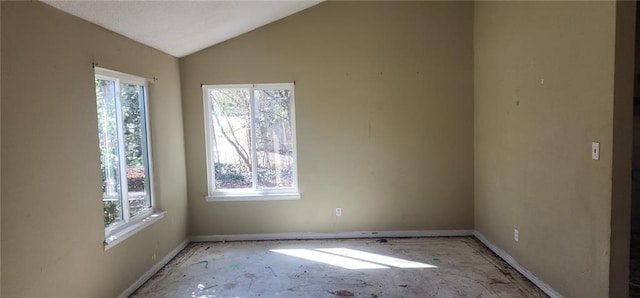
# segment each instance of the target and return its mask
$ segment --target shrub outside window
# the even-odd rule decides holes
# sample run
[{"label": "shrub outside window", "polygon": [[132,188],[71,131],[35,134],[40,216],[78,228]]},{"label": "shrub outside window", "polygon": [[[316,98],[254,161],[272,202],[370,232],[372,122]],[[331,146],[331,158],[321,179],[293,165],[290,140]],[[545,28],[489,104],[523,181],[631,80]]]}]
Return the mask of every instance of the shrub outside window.
[{"label": "shrub outside window", "polygon": [[102,200],[104,208],[104,219],[106,238],[128,227],[127,223],[150,216],[153,212],[153,204],[151,178],[151,164],[150,160],[147,108],[147,85],[144,79],[99,68],[95,69],[95,84],[98,127],[98,135],[100,155],[100,166],[102,177]]},{"label": "shrub outside window", "polygon": [[209,193],[207,199],[211,201],[230,200],[298,199],[297,174],[295,138],[295,112],[293,84],[257,84],[255,85],[213,85],[203,86],[205,117],[206,145]]}]

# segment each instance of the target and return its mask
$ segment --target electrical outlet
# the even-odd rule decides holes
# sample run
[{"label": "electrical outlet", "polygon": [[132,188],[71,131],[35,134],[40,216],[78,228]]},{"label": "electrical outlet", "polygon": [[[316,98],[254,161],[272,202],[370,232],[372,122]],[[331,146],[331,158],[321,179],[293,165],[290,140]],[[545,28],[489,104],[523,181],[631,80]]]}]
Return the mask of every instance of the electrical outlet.
[{"label": "electrical outlet", "polygon": [[340,208],[336,208],[336,211],[335,209],[336,216],[340,217],[342,214],[342,209]]},{"label": "electrical outlet", "polygon": [[514,229],[514,239],[517,243],[519,239],[519,231],[516,229]]}]

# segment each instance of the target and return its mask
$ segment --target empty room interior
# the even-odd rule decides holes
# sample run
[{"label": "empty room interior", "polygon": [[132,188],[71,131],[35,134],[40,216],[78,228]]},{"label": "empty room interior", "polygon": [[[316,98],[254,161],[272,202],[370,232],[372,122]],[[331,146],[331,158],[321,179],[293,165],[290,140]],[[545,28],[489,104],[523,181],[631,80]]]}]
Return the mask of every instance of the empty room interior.
[{"label": "empty room interior", "polygon": [[[640,273],[633,275],[635,242],[640,243],[639,205],[632,204],[636,168],[640,167],[640,142],[634,142],[634,118],[640,124],[640,108],[634,112],[634,90],[639,81],[636,69],[636,4],[632,1],[537,2],[519,1],[289,1],[175,1],[49,1],[2,1],[0,5],[0,137],[0,296],[5,297],[454,297],[629,297],[640,293]],[[509,293],[509,286],[530,288]],[[151,293],[152,287],[164,288],[165,293]]]}]

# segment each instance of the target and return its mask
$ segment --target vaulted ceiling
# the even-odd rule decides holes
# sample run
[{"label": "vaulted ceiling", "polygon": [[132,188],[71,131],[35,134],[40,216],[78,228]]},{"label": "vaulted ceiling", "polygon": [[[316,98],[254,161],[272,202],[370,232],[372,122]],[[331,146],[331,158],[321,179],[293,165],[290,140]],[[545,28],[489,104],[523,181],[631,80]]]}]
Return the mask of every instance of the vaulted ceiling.
[{"label": "vaulted ceiling", "polygon": [[105,28],[177,57],[182,57],[245,33],[320,3],[321,1],[197,1],[190,0],[170,1],[79,1],[43,0],[43,2]]}]

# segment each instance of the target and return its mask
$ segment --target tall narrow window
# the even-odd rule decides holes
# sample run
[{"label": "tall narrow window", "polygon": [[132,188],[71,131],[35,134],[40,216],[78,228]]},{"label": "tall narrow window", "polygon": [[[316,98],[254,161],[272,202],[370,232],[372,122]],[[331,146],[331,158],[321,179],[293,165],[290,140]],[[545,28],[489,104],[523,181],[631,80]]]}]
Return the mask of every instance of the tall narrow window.
[{"label": "tall narrow window", "polygon": [[96,68],[95,81],[99,147],[100,151],[100,166],[102,174],[102,200],[104,207],[104,222],[107,236],[115,233],[134,219],[149,216],[153,211],[153,202],[151,194],[151,168],[148,141],[147,98],[147,88],[145,79]]},{"label": "tall narrow window", "polygon": [[299,199],[297,184],[297,173],[295,139],[294,84],[263,84],[261,85],[219,85],[203,86],[205,106],[207,151],[209,186],[209,200],[251,200],[274,199]]}]

